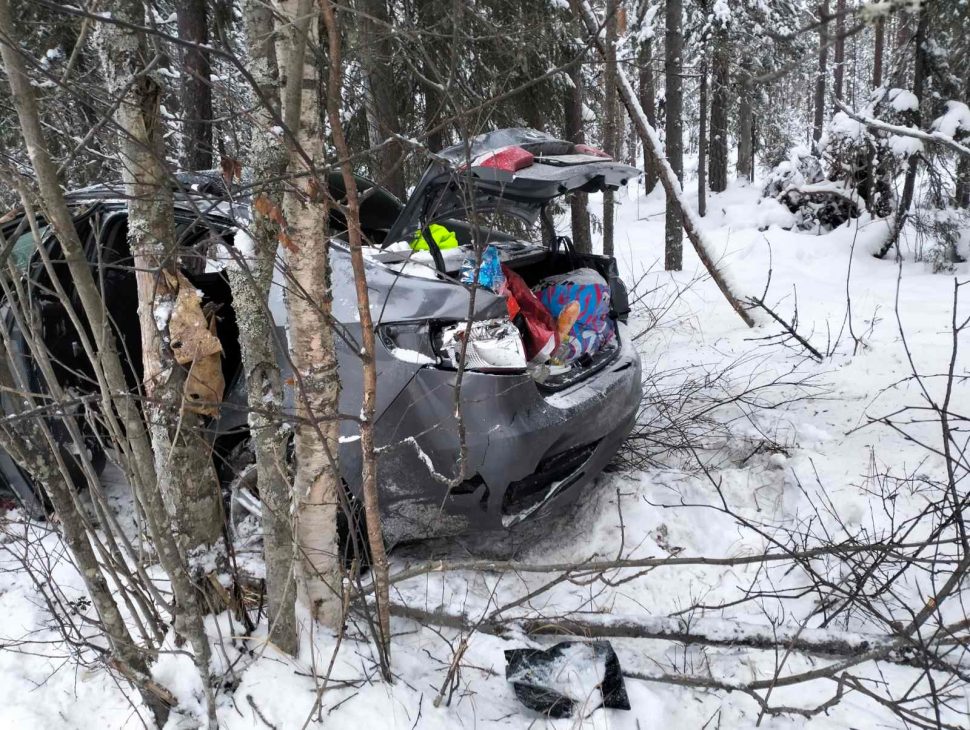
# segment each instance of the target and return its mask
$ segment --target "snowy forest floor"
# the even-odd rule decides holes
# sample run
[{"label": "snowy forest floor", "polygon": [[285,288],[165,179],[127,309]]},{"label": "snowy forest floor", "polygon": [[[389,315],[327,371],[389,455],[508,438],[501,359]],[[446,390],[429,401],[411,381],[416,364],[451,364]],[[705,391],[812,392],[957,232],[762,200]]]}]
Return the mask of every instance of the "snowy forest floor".
[{"label": "snowy forest floor", "polygon": [[[922,506],[926,496],[917,488],[888,506],[873,486],[874,474],[938,474],[943,462],[920,445],[870,420],[919,401],[917,388],[902,381],[912,373],[894,307],[898,288],[900,323],[918,371],[945,371],[952,345],[953,275],[934,274],[926,263],[873,259],[870,245],[885,235],[885,223],[857,222],[825,234],[781,230],[786,211],[758,200],[759,186],[738,186],[710,198],[705,225],[738,292],[761,297],[771,274],[765,301],[787,320],[797,311],[799,331],[827,357],[819,364],[798,347],[763,339],[780,331],[773,323],[749,331],[725,302],[685,241],[684,271],[663,273],[664,201],[660,187],[647,197],[623,193],[618,211],[616,253],[625,277],[642,297],[631,320],[644,365],[645,403],[638,439],[570,517],[547,525],[523,558],[534,563],[563,563],[616,557],[758,555],[770,548],[764,535],[797,530],[837,541],[850,535],[870,540]],[[544,721],[518,703],[505,677],[504,649],[552,644],[560,639],[501,638],[477,633],[468,638],[450,705],[433,706],[462,635],[399,618],[393,621],[394,685],[379,682],[375,657],[367,641],[345,640],[338,653],[322,709],[323,724],[331,727],[416,728],[534,727],[647,728],[754,727],[761,707],[748,695],[626,679],[632,711],[596,710],[583,720]],[[611,571],[610,582],[560,583],[502,617],[601,613],[650,621],[676,616],[712,637],[818,627],[816,594],[796,596],[805,576],[787,563],[776,569],[762,565],[661,567],[637,576],[635,570]],[[30,576],[18,569],[9,551],[20,549],[9,539],[0,559],[0,729],[137,727],[136,700],[103,671],[77,671]],[[245,656],[228,639],[240,630],[226,616],[210,619],[211,635],[226,638],[213,669],[230,677],[236,691],[221,694],[220,721],[225,728],[301,728],[310,715],[317,689],[312,670],[325,671],[335,645],[330,635],[306,635],[299,659],[288,659],[265,645]],[[684,645],[664,640],[613,639],[623,669],[652,675],[678,672],[736,682],[823,666],[833,658],[730,646]],[[467,572],[426,575],[395,585],[393,601],[426,610],[463,614],[474,621],[542,586],[555,576]],[[849,691],[831,711],[809,719],[795,715],[763,718],[760,727],[899,727],[902,723],[886,707]],[[176,649],[156,662],[154,675],[178,696],[184,709],[200,709],[200,694],[188,656]],[[814,707],[833,695],[835,683],[822,679],[771,693],[772,704]],[[919,670],[884,664],[856,669],[890,694],[903,692]],[[80,582],[50,536],[43,541],[58,581],[80,595]],[[881,628],[851,614],[826,627],[833,637],[879,633]],[[392,556],[394,571],[422,557],[414,549]],[[168,728],[192,727],[195,718],[173,715]],[[965,390],[957,390],[955,411],[970,408]],[[753,530],[723,510],[723,505],[762,529]],[[944,720],[962,725],[967,718],[944,713]],[[467,557],[458,544],[449,557]],[[684,437],[692,449],[675,448]],[[759,592],[761,600],[738,601]]]}]

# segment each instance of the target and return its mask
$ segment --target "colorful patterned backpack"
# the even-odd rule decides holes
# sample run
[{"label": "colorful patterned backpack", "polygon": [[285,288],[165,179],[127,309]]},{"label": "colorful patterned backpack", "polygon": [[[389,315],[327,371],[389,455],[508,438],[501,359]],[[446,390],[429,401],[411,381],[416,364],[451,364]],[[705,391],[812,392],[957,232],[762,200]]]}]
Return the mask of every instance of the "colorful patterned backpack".
[{"label": "colorful patterned backpack", "polygon": [[536,294],[555,319],[574,300],[580,302],[580,313],[567,338],[566,363],[571,362],[584,355],[593,355],[614,338],[614,324],[610,316],[610,288],[606,280],[592,268],[581,268],[567,273],[550,277],[542,281],[534,290]]}]

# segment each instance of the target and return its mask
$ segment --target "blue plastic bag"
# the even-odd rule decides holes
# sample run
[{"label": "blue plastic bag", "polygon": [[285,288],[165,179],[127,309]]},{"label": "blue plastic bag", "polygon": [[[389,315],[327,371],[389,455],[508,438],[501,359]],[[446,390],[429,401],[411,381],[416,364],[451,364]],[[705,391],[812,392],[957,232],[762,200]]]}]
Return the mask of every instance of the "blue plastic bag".
[{"label": "blue plastic bag", "polygon": [[[496,293],[503,293],[506,287],[506,279],[502,271],[499,253],[495,247],[488,245],[483,252],[481,263],[478,273],[478,284]],[[471,285],[476,280],[474,275],[476,263],[475,251],[471,251],[465,258],[461,267],[460,276],[462,283]]]}]

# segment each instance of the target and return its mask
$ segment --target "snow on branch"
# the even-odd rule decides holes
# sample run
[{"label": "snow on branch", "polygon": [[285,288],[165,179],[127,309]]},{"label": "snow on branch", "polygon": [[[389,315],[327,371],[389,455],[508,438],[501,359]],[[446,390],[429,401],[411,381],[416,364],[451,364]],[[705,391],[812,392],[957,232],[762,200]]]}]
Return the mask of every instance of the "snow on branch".
[{"label": "snow on branch", "polygon": [[853,110],[840,100],[836,99],[835,103],[839,109],[852,119],[872,129],[942,145],[951,149],[962,155],[970,157],[970,147],[958,142],[951,136],[939,131],[926,132],[917,128],[887,123],[877,119],[863,115]]}]

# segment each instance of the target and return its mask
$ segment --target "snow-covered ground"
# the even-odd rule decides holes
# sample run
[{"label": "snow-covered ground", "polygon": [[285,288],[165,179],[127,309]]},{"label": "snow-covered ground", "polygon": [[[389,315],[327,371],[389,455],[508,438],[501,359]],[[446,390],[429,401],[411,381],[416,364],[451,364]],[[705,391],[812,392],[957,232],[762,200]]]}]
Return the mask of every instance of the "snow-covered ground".
[{"label": "snow-covered ground", "polygon": [[[869,251],[885,232],[885,223],[858,222],[822,235],[781,230],[788,212],[759,199],[757,187],[736,186],[710,199],[705,226],[733,286],[742,294],[762,297],[771,271],[765,302],[791,320],[797,299],[799,332],[828,357],[819,365],[800,350],[762,339],[780,330],[763,316],[760,327],[749,331],[719,294],[685,239],[684,271],[663,273],[664,205],[660,188],[645,198],[631,190],[618,209],[617,256],[629,280],[638,282],[644,305],[632,320],[650,392],[668,394],[689,383],[696,394],[674,406],[689,414],[698,401],[752,389],[764,407],[722,406],[709,415],[718,427],[699,429],[698,456],[712,467],[708,475],[692,467],[687,455],[655,448],[655,465],[606,474],[570,518],[559,520],[527,552],[529,562],[550,563],[629,557],[758,555],[770,547],[765,538],[716,508],[723,502],[742,517],[767,527],[811,525],[817,534],[876,536],[886,529],[890,511],[860,485],[874,471],[939,473],[941,461],[898,433],[866,421],[918,401],[916,386],[898,383],[911,373],[895,313],[897,286],[903,331],[918,370],[941,373],[950,357],[954,275],[934,274],[926,264],[874,260]],[[332,727],[416,728],[495,727],[686,728],[755,726],[761,708],[749,695],[626,679],[632,711],[596,710],[584,720],[545,721],[518,704],[505,676],[504,649],[554,644],[556,640],[471,635],[394,619],[394,685],[379,682],[372,649],[366,642],[343,641],[322,707],[323,724]],[[746,590],[778,591],[800,585],[805,575],[786,567],[775,570],[756,565],[661,567],[635,577],[633,570],[610,572],[610,584],[562,582],[503,615],[557,615],[573,612],[655,620],[676,616],[708,634],[816,627],[814,594],[791,600],[734,603]],[[0,551],[0,728],[119,728],[139,725],[131,699],[104,671],[78,672],[57,640],[38,590],[8,552]],[[256,656],[216,651],[214,671],[226,674],[236,691],[221,694],[220,721],[225,728],[301,728],[310,717],[317,689],[312,669],[322,672],[331,660],[333,638],[307,632],[299,659],[286,658],[267,646],[257,646]],[[623,669],[651,675],[680,672],[737,683],[824,666],[833,659],[742,648],[680,645],[667,640],[613,640]],[[394,601],[478,619],[540,587],[554,576],[487,573],[428,574],[394,586]],[[764,718],[760,727],[899,727],[902,723],[884,707],[858,694],[847,693],[840,704],[811,720],[795,715]],[[200,694],[188,656],[174,651],[158,660],[154,676],[178,695],[184,709],[199,708]],[[833,696],[835,684],[824,679],[772,692],[771,704],[812,707]],[[914,680],[918,670],[894,665],[865,665],[855,675],[880,680],[895,692]],[[457,648],[467,639],[450,704],[434,705]],[[828,626],[830,632],[854,636],[876,630],[871,624],[844,622]],[[893,505],[898,518],[923,506],[918,491]],[[79,582],[69,565],[59,565],[56,577],[79,596]],[[209,620],[214,635],[233,636],[239,629],[223,617]],[[169,728],[193,727],[193,718],[173,716]],[[944,711],[944,721],[964,726],[967,716]],[[395,571],[420,556],[393,556]],[[958,389],[956,411],[968,409],[967,393]],[[657,414],[655,408],[644,419],[668,420],[677,414]]]}]

